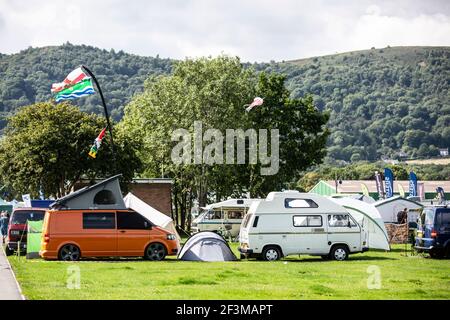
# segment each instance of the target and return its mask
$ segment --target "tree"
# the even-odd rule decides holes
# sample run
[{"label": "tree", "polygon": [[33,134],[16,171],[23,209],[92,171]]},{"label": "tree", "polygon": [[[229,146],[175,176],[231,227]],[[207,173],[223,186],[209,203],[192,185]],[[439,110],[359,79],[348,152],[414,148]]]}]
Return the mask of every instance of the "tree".
[{"label": "tree", "polygon": [[113,157],[107,135],[95,160],[88,156],[89,150],[95,138],[105,125],[104,117],[83,113],[76,107],[67,102],[56,104],[49,102],[43,102],[24,107],[15,115],[9,119],[5,135],[0,143],[0,174],[5,184],[11,189],[19,193],[29,193],[34,197],[38,196],[38,191],[42,186],[45,196],[61,197],[69,193],[76,182],[82,177],[93,178],[100,176],[104,177],[118,173],[123,173],[122,183],[128,182],[133,178],[135,171],[140,168],[140,161],[135,150],[138,146],[126,132],[119,130],[115,136],[116,150],[116,164],[112,162]]},{"label": "tree", "polygon": [[[163,76],[147,80],[143,93],[134,97],[130,104],[126,106],[123,125],[126,130],[142,138],[143,146],[140,155],[145,164],[145,172],[154,175],[164,174],[174,180],[174,194],[175,218],[184,229],[187,215],[195,199],[202,207],[210,200],[218,201],[229,196],[241,196],[248,191],[253,196],[261,196],[294,182],[296,174],[309,166],[320,162],[325,153],[325,145],[328,132],[324,127],[328,118],[326,114],[320,113],[314,106],[311,98],[299,99],[289,99],[290,92],[285,88],[283,76],[261,73],[258,77],[252,69],[244,69],[238,58],[221,56],[216,58],[203,58],[179,62],[175,67],[171,76]],[[258,134],[260,129],[267,129],[269,141],[272,136],[271,129],[279,129],[280,154],[280,166],[276,175],[263,175],[261,162],[250,163],[249,157],[254,155],[248,143],[245,144],[245,163],[237,164],[236,142],[233,146],[234,156],[231,164],[226,158],[226,141],[218,141],[219,148],[214,150],[223,153],[223,163],[205,163],[205,145],[217,139],[205,138],[209,128],[226,138],[226,129],[242,129],[243,133],[252,128]],[[190,162],[173,163],[171,155],[181,140],[172,141],[172,132],[182,129],[188,136],[186,147]],[[193,143],[195,132],[200,132],[203,137],[204,147],[199,163],[194,163],[195,157],[191,157],[194,150]],[[247,113],[243,105],[252,101],[255,96],[264,97],[264,104]],[[267,149],[271,152],[272,143],[268,142]],[[200,129],[196,123],[201,123]]]}]

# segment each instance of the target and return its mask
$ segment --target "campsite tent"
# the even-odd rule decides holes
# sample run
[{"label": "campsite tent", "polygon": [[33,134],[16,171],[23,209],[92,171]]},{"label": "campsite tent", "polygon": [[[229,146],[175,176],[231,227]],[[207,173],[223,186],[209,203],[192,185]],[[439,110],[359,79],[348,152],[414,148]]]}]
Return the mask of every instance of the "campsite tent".
[{"label": "campsite tent", "polygon": [[125,196],[124,201],[126,207],[131,209],[139,213],[145,217],[149,220],[154,224],[176,235],[177,239],[180,241],[180,237],[175,228],[173,220],[169,217],[163,213],[155,209],[137,197],[130,192]]},{"label": "campsite tent", "polygon": [[226,242],[223,237],[213,232],[206,231],[204,232],[200,232],[190,237],[184,245],[179,254],[178,259],[186,261],[236,261],[237,259]]},{"label": "campsite tent", "polygon": [[397,196],[378,201],[373,204],[380,214],[384,222],[397,222],[397,213],[407,208],[408,210],[408,222],[416,222],[419,215],[423,207],[423,205],[415,201]]},{"label": "campsite tent", "polygon": [[331,200],[345,208],[358,222],[368,234],[367,239],[369,248],[376,249],[390,250],[388,234],[383,221],[379,213],[372,204],[369,204],[359,200],[349,197],[345,198],[330,198]]}]

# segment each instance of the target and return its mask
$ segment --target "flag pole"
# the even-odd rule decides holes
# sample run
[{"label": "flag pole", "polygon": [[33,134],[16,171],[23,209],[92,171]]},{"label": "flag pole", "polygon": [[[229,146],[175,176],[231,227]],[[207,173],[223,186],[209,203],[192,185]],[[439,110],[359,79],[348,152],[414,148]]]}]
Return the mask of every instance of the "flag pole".
[{"label": "flag pole", "polygon": [[91,71],[90,69],[83,65],[81,65],[81,69],[82,68],[91,76],[95,83],[97,88],[98,88],[102,102],[104,109],[105,117],[107,122],[107,126],[110,134],[110,138],[111,142],[113,155],[114,161],[115,163],[115,150],[113,138],[112,127],[110,123],[110,121],[106,104],[105,99],[100,86],[95,76]]}]

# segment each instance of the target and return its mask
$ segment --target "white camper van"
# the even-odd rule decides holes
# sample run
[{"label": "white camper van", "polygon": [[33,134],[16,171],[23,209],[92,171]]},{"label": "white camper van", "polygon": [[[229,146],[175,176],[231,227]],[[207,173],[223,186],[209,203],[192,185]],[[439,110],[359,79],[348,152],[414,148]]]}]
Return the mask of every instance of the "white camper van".
[{"label": "white camper van", "polygon": [[325,259],[346,260],[349,254],[367,251],[366,240],[366,235],[358,223],[344,208],[324,197],[310,193],[302,193],[294,191],[286,192],[270,192],[266,199],[252,204],[241,226],[240,235],[240,245],[239,250],[243,257],[255,257],[267,260],[277,260],[284,256],[301,254],[321,256]]},{"label": "white camper van", "polygon": [[224,235],[228,235],[234,238],[238,236],[243,218],[247,212],[250,205],[257,199],[229,199],[224,201],[212,204],[204,208],[202,213],[191,222],[191,229],[192,235],[201,231],[209,231],[222,233]]}]

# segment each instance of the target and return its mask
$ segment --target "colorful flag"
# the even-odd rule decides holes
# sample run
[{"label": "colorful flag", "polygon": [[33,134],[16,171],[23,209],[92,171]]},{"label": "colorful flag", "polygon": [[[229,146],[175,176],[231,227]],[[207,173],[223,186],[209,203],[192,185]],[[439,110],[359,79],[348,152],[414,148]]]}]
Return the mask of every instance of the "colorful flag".
[{"label": "colorful flag", "polygon": [[244,105],[249,107],[246,108],[247,113],[248,112],[253,108],[257,106],[258,106],[262,105],[264,101],[263,98],[257,97],[255,97],[252,103],[248,105]]},{"label": "colorful flag", "polygon": [[445,200],[445,193],[443,188],[441,187],[437,187],[436,190],[437,196],[439,203],[437,204],[444,204]]},{"label": "colorful flag", "polygon": [[51,93],[56,93],[77,83],[85,79],[89,78],[83,71],[81,67],[80,67],[69,73],[69,75],[60,83],[56,83],[52,84]]},{"label": "colorful flag", "polygon": [[375,175],[376,185],[378,196],[379,199],[383,199],[384,197],[384,187],[382,183],[382,178],[383,180],[381,173],[377,171],[375,171]]},{"label": "colorful flag", "polygon": [[91,78],[86,75],[83,71],[81,67],[79,67],[71,72],[61,83],[56,83],[52,85],[51,92],[55,94],[56,103],[64,100],[73,99],[87,95],[95,93]]},{"label": "colorful flag", "polygon": [[417,186],[418,196],[420,197],[420,201],[423,201],[425,198],[425,189],[423,181],[422,183],[418,183]]},{"label": "colorful flag", "polygon": [[368,196],[369,196],[369,191],[367,185],[363,183],[361,183],[361,186],[363,195]]},{"label": "colorful flag", "polygon": [[104,137],[106,130],[106,128],[104,128],[95,140],[93,145],[92,146],[88,155],[93,158],[96,158],[96,155],[101,145],[103,137]]},{"label": "colorful flag", "polygon": [[415,173],[414,172],[410,172],[409,177],[409,196],[414,196],[414,197],[418,196],[417,183],[417,177]]},{"label": "colorful flag", "polygon": [[405,191],[403,187],[400,183],[398,183],[398,187],[400,196],[403,198],[405,198]]},{"label": "colorful flag", "polygon": [[393,184],[394,176],[392,170],[388,168],[385,168],[384,171],[385,178],[385,182],[386,198],[389,198],[393,196],[394,190],[394,182]]},{"label": "colorful flag", "polygon": [[57,93],[55,97],[57,103],[58,102],[65,100],[73,99],[87,95],[89,95],[95,93],[92,83],[92,79],[88,78],[72,86],[62,90]]}]

